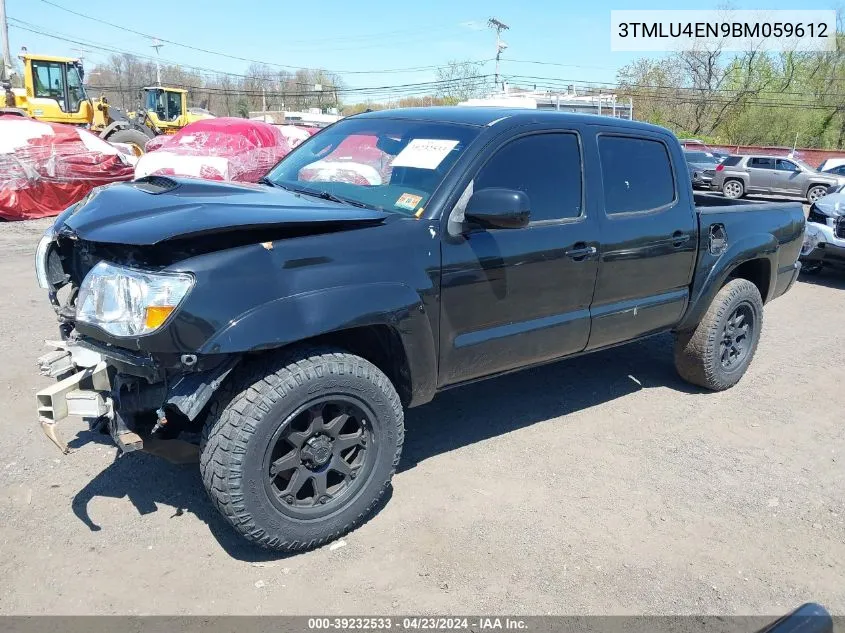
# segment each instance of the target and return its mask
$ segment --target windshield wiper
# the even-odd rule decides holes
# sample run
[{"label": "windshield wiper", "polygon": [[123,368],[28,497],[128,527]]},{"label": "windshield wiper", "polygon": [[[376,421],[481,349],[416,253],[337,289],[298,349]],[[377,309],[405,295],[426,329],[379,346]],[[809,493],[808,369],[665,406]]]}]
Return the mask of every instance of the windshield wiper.
[{"label": "windshield wiper", "polygon": [[257,180],[257,183],[265,185],[276,188],[285,188],[280,185],[274,182],[267,177],[263,176]]},{"label": "windshield wiper", "polygon": [[367,208],[374,209],[375,207],[358,201],[340,197],[325,190],[316,191],[307,189],[290,188],[286,187],[284,188],[294,192],[319,198],[325,200],[343,204],[347,204],[359,208]]},{"label": "windshield wiper", "polygon": [[348,205],[360,208],[376,209],[376,207],[368,204],[346,198],[343,198],[324,190],[316,191],[303,188],[296,188],[284,185],[271,181],[266,176],[259,179],[258,183],[277,188],[281,188],[289,192],[316,197],[325,200]]}]

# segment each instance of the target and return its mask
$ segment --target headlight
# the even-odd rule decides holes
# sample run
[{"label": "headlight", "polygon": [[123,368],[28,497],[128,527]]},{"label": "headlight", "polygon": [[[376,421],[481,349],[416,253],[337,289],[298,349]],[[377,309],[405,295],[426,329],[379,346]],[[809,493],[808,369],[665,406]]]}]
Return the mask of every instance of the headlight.
[{"label": "headlight", "polygon": [[814,227],[808,224],[805,229],[805,233],[801,251],[801,256],[807,256],[816,248],[820,241],[818,230]]},{"label": "headlight", "polygon": [[55,234],[52,226],[45,231],[37,245],[35,255],[35,268],[38,285],[43,289],[49,289],[50,285],[47,272],[47,259],[49,247],[55,238]]},{"label": "headlight", "polygon": [[81,285],[77,302],[77,320],[95,325],[114,336],[132,336],[146,334],[159,328],[176,309],[192,287],[194,280],[191,275],[183,273],[153,273],[100,262],[87,275]]}]

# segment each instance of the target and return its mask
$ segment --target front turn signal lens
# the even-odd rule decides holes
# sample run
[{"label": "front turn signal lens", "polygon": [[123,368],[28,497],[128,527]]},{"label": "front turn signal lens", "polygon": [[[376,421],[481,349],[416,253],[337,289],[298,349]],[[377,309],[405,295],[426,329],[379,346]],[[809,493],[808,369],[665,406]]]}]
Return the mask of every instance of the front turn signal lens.
[{"label": "front turn signal lens", "polygon": [[145,315],[145,325],[146,329],[151,330],[155,329],[162,325],[167,319],[174,309],[174,306],[150,306],[146,308]]}]

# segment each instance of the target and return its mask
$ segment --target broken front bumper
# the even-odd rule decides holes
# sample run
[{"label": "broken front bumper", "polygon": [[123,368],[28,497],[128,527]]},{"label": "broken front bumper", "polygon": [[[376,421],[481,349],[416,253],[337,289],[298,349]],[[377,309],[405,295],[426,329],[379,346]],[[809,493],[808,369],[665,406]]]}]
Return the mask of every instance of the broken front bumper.
[{"label": "broken front bumper", "polygon": [[[183,355],[180,369],[166,371],[152,356],[104,345],[98,342],[79,339],[47,342],[53,350],[37,359],[41,374],[59,379],[57,383],[36,393],[39,420],[46,436],[66,454],[68,447],[57,427],[58,422],[71,415],[81,416],[92,428],[107,428],[118,447],[125,452],[144,449],[146,443],[157,438],[150,437],[176,419],[181,423],[196,421],[214,393],[239,360],[238,355],[200,358],[192,355]],[[153,412],[157,421],[148,434],[137,425],[138,414]]]},{"label": "broken front bumper", "polygon": [[68,453],[68,446],[56,425],[59,421],[71,415],[82,417],[93,426],[100,422],[108,424],[117,445],[125,451],[136,450],[144,446],[140,436],[127,428],[119,428],[120,417],[116,412],[112,395],[114,372],[103,355],[84,347],[63,341],[47,342],[54,350],[40,357],[37,362],[43,375],[61,379],[56,383],[36,393],[39,420],[45,435],[64,453]]}]

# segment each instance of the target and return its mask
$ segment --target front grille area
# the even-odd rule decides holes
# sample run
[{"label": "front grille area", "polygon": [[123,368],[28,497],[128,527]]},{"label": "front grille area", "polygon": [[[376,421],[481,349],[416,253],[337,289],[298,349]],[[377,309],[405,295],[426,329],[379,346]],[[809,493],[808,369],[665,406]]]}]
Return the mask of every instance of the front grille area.
[{"label": "front grille area", "polygon": [[834,225],[834,235],[838,238],[845,239],[845,216],[840,216],[836,221]]}]

